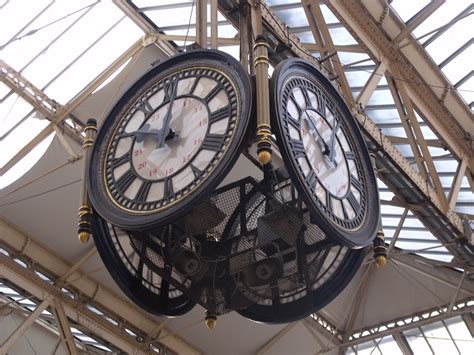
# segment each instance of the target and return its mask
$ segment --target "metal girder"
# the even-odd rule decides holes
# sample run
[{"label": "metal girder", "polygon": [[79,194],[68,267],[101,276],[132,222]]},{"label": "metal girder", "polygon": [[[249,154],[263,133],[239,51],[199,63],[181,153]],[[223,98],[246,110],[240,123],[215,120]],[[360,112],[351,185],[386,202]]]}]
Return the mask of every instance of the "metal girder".
[{"label": "metal girder", "polygon": [[[9,335],[0,348],[0,354],[7,354],[9,349],[24,333],[36,320],[41,314],[50,304],[50,300],[44,299],[36,308],[23,322],[13,333]],[[0,274],[2,276],[1,269],[0,270]],[[2,266],[0,263],[0,267]]]},{"label": "metal girder", "polygon": [[352,103],[354,101],[350,87],[344,73],[341,62],[336,51],[327,25],[324,19],[319,3],[316,1],[306,0],[302,0],[302,4],[312,32],[316,42],[321,48],[321,58],[330,55],[335,58],[334,62],[331,58],[329,61],[335,74],[337,75],[343,94],[348,102]]},{"label": "metal girder", "polygon": [[[363,2],[352,0],[345,1],[337,0],[326,0],[326,4],[359,42],[367,48],[372,57],[379,59],[386,58],[391,73],[392,66],[396,65],[401,76],[397,78],[404,81],[414,104],[430,125],[457,158],[462,160],[466,155],[469,159],[468,167],[471,173],[474,172],[474,157],[471,143],[468,138],[474,136],[474,129],[472,113],[456,91],[448,89],[451,85],[440,71],[438,67],[426,53],[419,43],[409,37],[409,45],[402,48],[397,46],[390,37],[395,37],[406,27],[393,11],[389,11],[379,24],[375,20],[384,11],[381,3],[377,1],[370,1],[370,6],[366,7]],[[429,78],[431,85],[441,86],[441,89],[426,85],[425,78]],[[396,33],[392,33],[394,27],[400,30]]]},{"label": "metal girder", "polygon": [[[69,287],[79,290],[83,298],[92,304],[96,304],[100,309],[108,312],[140,332],[146,336],[157,329],[157,321],[129,301],[125,301],[109,290],[81,272],[75,271],[70,277]],[[10,226],[0,219],[0,245],[20,256],[28,258],[33,265],[37,266],[60,279],[62,275],[67,275],[71,269],[70,265],[31,239]],[[171,335],[159,341],[166,347],[178,353],[199,354],[203,352],[191,345],[177,335]],[[95,334],[95,318],[104,320],[93,313],[94,319],[82,315],[82,309],[85,304],[82,301],[79,313],[68,313],[68,308],[64,308],[69,318],[86,327],[91,328]],[[48,284],[33,274],[36,278],[35,282],[39,282],[39,291],[43,293],[43,285],[50,286],[57,290],[57,288]],[[4,255],[0,255],[0,264],[8,261],[16,265],[13,261]],[[112,327],[111,323],[106,322],[107,327],[111,327],[113,332],[119,331],[119,327]],[[165,326],[162,331],[164,334],[171,333]],[[30,271],[20,267],[19,271],[24,272]],[[127,333],[122,331],[120,336],[125,337]],[[107,329],[100,328],[106,333]]]},{"label": "metal girder", "polygon": [[52,310],[55,317],[57,321],[60,332],[60,336],[61,340],[64,344],[65,347],[70,355],[74,355],[77,354],[76,347],[73,335],[72,335],[67,316],[62,303],[57,297],[53,301],[53,305]]},{"label": "metal girder", "polygon": [[393,333],[392,336],[397,344],[400,348],[402,351],[403,355],[413,355],[413,352],[405,336],[401,333]]},{"label": "metal girder", "polygon": [[[115,5],[127,15],[137,26],[143,30],[145,34],[157,36],[159,33],[155,27],[150,23],[143,18],[139,13],[137,8],[126,0],[112,0]],[[166,40],[162,40],[156,37],[156,41],[153,41],[154,44],[163,51],[166,55],[171,56],[177,53],[176,48],[172,45]]]},{"label": "metal girder", "polygon": [[360,329],[352,333],[350,340],[347,341],[330,348],[324,349],[327,351],[337,348],[344,347],[348,347],[363,343],[390,335],[397,334],[415,328],[461,315],[468,314],[474,311],[474,298],[471,297],[456,303],[452,312],[448,312],[448,305],[444,305],[440,307],[433,308],[395,319]]},{"label": "metal girder", "polygon": [[405,28],[395,37],[394,42],[400,42],[405,38],[417,27],[424,21],[440,7],[447,0],[433,0],[428,4],[408,22]]},{"label": "metal girder", "polygon": [[[85,125],[80,121],[71,116],[68,117],[69,112],[61,117],[61,120],[59,117],[64,110],[64,106],[48,97],[45,93],[20,74],[4,61],[0,59],[0,80],[12,90],[30,104],[37,110],[47,119],[52,122],[52,124],[57,125],[69,136],[81,144],[82,144],[81,134]],[[70,119],[69,124],[62,121],[66,118]]]},{"label": "metal girder", "polygon": [[270,339],[257,351],[256,355],[262,355],[268,350],[294,327],[297,323],[298,322],[292,322],[294,323],[290,323],[287,325],[275,335]]},{"label": "metal girder", "polygon": [[59,299],[63,306],[66,315],[73,320],[104,339],[112,343],[119,348],[128,353],[137,354],[146,354],[148,349],[142,344],[138,343],[135,339],[128,337],[118,328],[85,308],[82,302],[68,297],[62,297],[59,291],[53,286],[42,280],[31,270],[22,267],[6,256],[0,254],[0,275],[28,292],[34,296],[42,300]]},{"label": "metal girder", "polygon": [[373,71],[366,84],[363,88],[359,93],[356,99],[356,103],[364,107],[366,106],[370,98],[377,87],[385,72],[387,68],[387,64],[382,60],[377,66],[375,70]]}]

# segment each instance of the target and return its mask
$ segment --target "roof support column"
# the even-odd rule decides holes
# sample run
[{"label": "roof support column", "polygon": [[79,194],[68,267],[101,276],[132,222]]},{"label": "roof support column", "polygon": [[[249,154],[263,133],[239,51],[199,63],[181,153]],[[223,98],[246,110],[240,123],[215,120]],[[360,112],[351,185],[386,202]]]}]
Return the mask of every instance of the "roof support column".
[{"label": "roof support column", "polygon": [[60,331],[61,340],[68,351],[69,355],[76,355],[77,353],[74,338],[71,331],[67,317],[60,299],[56,298],[53,301],[53,313],[58,323],[58,327]]}]

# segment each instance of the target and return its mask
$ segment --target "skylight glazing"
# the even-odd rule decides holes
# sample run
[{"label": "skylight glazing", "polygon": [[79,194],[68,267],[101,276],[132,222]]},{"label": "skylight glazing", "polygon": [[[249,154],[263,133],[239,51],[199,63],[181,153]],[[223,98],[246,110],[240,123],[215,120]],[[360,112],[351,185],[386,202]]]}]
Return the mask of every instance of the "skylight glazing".
[{"label": "skylight glazing", "polygon": [[[474,344],[474,340],[465,322],[460,315],[446,320],[440,321],[424,326],[411,329],[401,333],[402,340],[406,340],[406,344],[414,355],[422,354],[459,355],[464,355],[471,354]],[[388,355],[403,354],[402,350],[395,339],[391,336],[386,336],[378,339],[369,341],[347,349],[346,354],[355,354],[359,355],[364,354],[372,354]]]},{"label": "skylight glazing", "polygon": [[[472,24],[474,12],[474,5],[471,0],[450,0],[443,4],[414,30],[413,34],[425,48],[429,54],[454,86],[458,89],[459,93],[469,106],[474,100],[474,83],[472,79],[474,48],[473,44],[474,28]],[[407,24],[422,8],[431,3],[426,0],[406,1],[402,0],[394,0],[390,4]]]},{"label": "skylight glazing", "polygon": [[[31,2],[26,7],[22,1],[5,2],[0,8],[0,21],[2,28],[0,32],[0,58],[32,84],[60,105],[65,105],[104,70],[114,60],[142,36],[143,32],[110,1],[97,1],[40,0]],[[56,117],[45,117],[19,95],[14,93],[2,82],[0,88],[0,169],[43,130],[50,124],[49,120]],[[23,157],[10,169],[0,172],[0,189],[5,187],[21,176],[34,165],[46,150],[55,134],[52,134],[31,146],[32,151],[27,157]]]}]

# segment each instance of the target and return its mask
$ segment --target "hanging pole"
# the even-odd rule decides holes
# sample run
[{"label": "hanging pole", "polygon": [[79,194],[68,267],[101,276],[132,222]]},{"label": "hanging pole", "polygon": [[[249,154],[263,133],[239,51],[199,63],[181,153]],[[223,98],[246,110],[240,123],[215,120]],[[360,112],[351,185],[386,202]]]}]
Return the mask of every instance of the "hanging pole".
[{"label": "hanging pole", "polygon": [[239,23],[240,33],[240,61],[245,71],[250,73],[252,77],[254,74],[254,70],[253,65],[249,66],[249,62],[253,63],[253,54],[250,49],[252,48],[253,44],[253,40],[250,27],[251,23],[251,6],[247,0],[243,0],[240,4],[240,19]]},{"label": "hanging pole", "polygon": [[[374,257],[376,264],[379,268],[383,268],[386,264],[387,260],[387,249],[385,245],[385,237],[383,229],[381,214],[379,217],[379,225],[378,230],[376,236],[373,241],[373,249]],[[377,175],[376,162],[376,155],[371,151],[370,156],[375,175]]]},{"label": "hanging pole", "polygon": [[89,241],[91,232],[91,224],[90,220],[92,212],[89,202],[87,183],[87,178],[89,169],[90,151],[94,141],[97,130],[97,124],[96,120],[91,118],[87,122],[86,126],[84,130],[86,137],[83,144],[83,168],[81,192],[81,204],[79,208],[78,216],[79,220],[78,225],[78,239],[83,245]]},{"label": "hanging pole", "polygon": [[196,3],[196,41],[198,45],[202,48],[207,48],[207,0],[197,0]]},{"label": "hanging pole", "polygon": [[254,64],[256,76],[257,108],[257,151],[260,163],[264,165],[270,163],[272,151],[271,148],[271,134],[269,96],[269,88],[268,71],[269,65],[268,48],[268,44],[265,36],[260,34],[256,37],[256,42],[254,46]]}]

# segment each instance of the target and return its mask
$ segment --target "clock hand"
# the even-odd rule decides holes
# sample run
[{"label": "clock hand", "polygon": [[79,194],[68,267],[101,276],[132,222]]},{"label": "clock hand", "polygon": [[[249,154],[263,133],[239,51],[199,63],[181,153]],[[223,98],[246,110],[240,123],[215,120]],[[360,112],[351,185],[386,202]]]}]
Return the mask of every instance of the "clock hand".
[{"label": "clock hand", "polygon": [[340,123],[338,120],[337,123],[332,131],[332,133],[329,145],[329,160],[334,164],[336,164],[335,159],[335,144],[336,138],[335,140],[336,132],[338,131]]},{"label": "clock hand", "polygon": [[[321,149],[324,149],[323,154],[327,154],[328,150],[329,152],[329,147],[327,143],[326,143],[313,122],[312,121],[307,112],[305,111],[307,118],[304,120],[308,123],[307,124],[309,128],[311,125],[312,130],[309,130],[309,132],[320,146]],[[313,136],[315,135],[312,133],[316,133],[317,136]]]},{"label": "clock hand", "polygon": [[[169,133],[169,124],[171,120],[172,116],[172,111],[174,100],[176,95],[177,87],[177,74],[172,80],[169,87],[167,88],[168,92],[164,94],[168,94],[170,97],[168,110],[164,119],[164,123],[161,132],[160,140],[159,141],[158,148],[162,148],[164,144],[165,140],[165,137],[167,137]],[[171,94],[168,93],[171,91]]]}]

